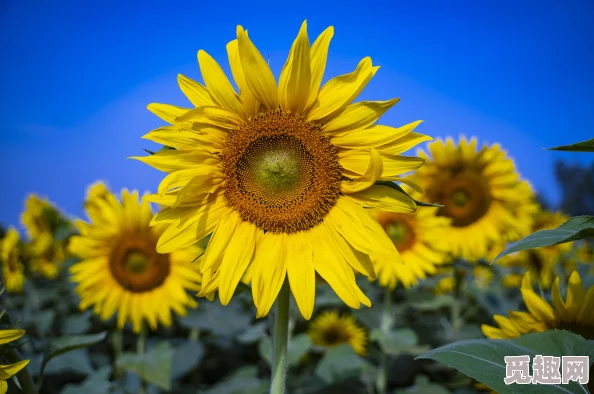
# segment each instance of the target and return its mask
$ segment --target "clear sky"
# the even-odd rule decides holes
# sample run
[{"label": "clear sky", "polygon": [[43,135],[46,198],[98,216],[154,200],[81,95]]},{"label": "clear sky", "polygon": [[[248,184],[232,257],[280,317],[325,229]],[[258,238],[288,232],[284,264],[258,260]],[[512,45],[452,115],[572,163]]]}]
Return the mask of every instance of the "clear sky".
[{"label": "clear sky", "polygon": [[187,105],[175,82],[178,72],[200,80],[196,52],[203,48],[227,68],[225,44],[234,38],[237,23],[245,27],[262,53],[270,55],[270,64],[278,75],[302,21],[307,18],[311,39],[329,25],[336,27],[325,77],[352,71],[362,57],[369,55],[381,69],[362,95],[364,99],[386,99],[400,96],[402,101],[383,118],[382,123],[398,126],[420,118],[426,121],[418,130],[435,137],[462,134],[478,136],[481,141],[500,142],[514,158],[522,174],[552,202],[560,197],[551,171],[554,158],[583,161],[590,160],[583,155],[546,151],[542,149],[594,137],[594,26],[594,4],[591,0],[371,1],[232,2],[226,1],[159,2],[105,1],[32,1],[0,0],[0,165],[0,223],[16,225],[27,193],[34,192],[48,197],[70,215],[82,215],[82,201],[88,184],[102,178],[114,189],[125,187],[154,191],[163,174],[126,157],[143,153],[142,149],[153,147],[140,136],[163,123],[145,109],[150,101]]}]

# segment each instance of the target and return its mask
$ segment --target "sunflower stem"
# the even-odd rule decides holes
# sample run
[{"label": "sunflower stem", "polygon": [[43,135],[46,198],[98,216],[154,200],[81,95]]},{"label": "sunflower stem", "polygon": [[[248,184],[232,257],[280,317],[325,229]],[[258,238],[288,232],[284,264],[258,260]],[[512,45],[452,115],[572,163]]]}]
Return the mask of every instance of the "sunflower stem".
[{"label": "sunflower stem", "polygon": [[284,394],[287,369],[287,354],[289,330],[290,300],[290,289],[286,279],[276,301],[276,313],[273,332],[273,357],[272,376],[270,394]]},{"label": "sunflower stem", "polygon": [[[392,300],[391,291],[387,286],[384,290],[384,301],[381,322],[381,329],[383,333],[387,335],[390,332],[393,322],[391,311],[391,302]],[[380,370],[378,374],[377,383],[378,394],[385,394],[387,391],[388,365],[388,356],[383,350],[381,354],[380,365]]]},{"label": "sunflower stem", "polygon": [[113,354],[114,374],[115,378],[120,378],[122,370],[117,366],[117,361],[122,352],[123,348],[123,334],[121,330],[117,329],[112,332],[111,337],[111,342],[112,346]]},{"label": "sunflower stem", "polygon": [[[16,376],[24,394],[38,394],[38,388],[34,383],[32,378],[28,371],[26,366],[16,374]],[[18,350],[7,345],[3,350],[6,356],[10,363],[15,363],[23,360],[23,358],[18,351]],[[41,380],[39,383],[41,389]]]},{"label": "sunflower stem", "polygon": [[453,331],[456,337],[458,336],[459,332],[463,325],[463,319],[462,321],[461,311],[462,307],[461,303],[463,284],[465,276],[465,271],[461,268],[455,268],[454,275],[455,282],[453,298],[451,307],[450,311],[451,315],[451,323]]},{"label": "sunflower stem", "polygon": [[[145,325],[143,325],[139,334],[137,338],[137,354],[141,355],[145,354],[147,338],[147,329]],[[138,394],[145,394],[147,389],[147,383],[141,375],[140,377],[140,385],[139,389]]]},{"label": "sunflower stem", "polygon": [[193,343],[199,342],[198,341],[200,336],[200,329],[198,328],[192,328],[189,333],[188,339]]}]

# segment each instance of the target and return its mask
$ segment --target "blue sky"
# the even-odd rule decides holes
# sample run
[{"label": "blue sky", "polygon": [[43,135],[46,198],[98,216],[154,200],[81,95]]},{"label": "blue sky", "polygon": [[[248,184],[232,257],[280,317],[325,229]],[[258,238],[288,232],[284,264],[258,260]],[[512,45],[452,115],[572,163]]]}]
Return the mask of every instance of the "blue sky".
[{"label": "blue sky", "polygon": [[418,119],[426,120],[419,130],[434,137],[463,134],[478,136],[481,141],[500,142],[515,160],[522,174],[541,192],[555,202],[559,195],[551,170],[554,159],[562,157],[570,161],[587,161],[583,155],[545,151],[541,149],[593,137],[594,79],[594,3],[590,1],[419,1],[361,2],[330,1],[274,2],[160,2],[62,1],[58,2],[5,0],[0,3],[0,46],[3,60],[0,67],[0,156],[1,164],[0,223],[17,224],[25,196],[31,191],[48,197],[70,215],[82,215],[82,203],[87,185],[97,179],[104,179],[114,188],[155,189],[163,174],[126,157],[143,153],[142,149],[152,146],[139,137],[162,123],[145,109],[148,102],[187,103],[175,85],[178,72],[200,80],[195,53],[203,48],[226,67],[225,44],[234,38],[236,24],[243,24],[262,53],[269,54],[272,67],[278,73],[302,21],[307,18],[312,39],[330,24],[336,27],[325,77],[352,71],[361,58],[369,55],[381,69],[361,97],[368,100],[401,97],[401,102],[383,118],[382,123],[400,125]]}]

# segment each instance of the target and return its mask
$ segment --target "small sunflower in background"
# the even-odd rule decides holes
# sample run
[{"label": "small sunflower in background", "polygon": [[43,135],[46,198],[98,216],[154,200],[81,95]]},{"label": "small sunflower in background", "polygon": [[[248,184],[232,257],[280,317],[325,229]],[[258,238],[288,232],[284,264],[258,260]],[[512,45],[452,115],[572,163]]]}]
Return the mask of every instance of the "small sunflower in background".
[{"label": "small sunflower in background", "polygon": [[391,259],[377,259],[374,264],[380,285],[394,290],[397,283],[402,283],[406,288],[427,276],[436,274],[438,266],[448,263],[449,247],[446,236],[450,226],[450,219],[445,217],[436,215],[437,208],[429,207],[422,207],[414,213],[400,213],[388,212],[377,209],[370,211],[371,215],[377,220],[394,244],[405,264],[403,268],[402,264],[395,264]]},{"label": "small sunflower in background", "polygon": [[43,233],[27,245],[29,260],[28,262],[31,272],[40,274],[44,277],[51,280],[56,278],[62,267],[65,256],[63,242],[56,242],[50,233]]},{"label": "small sunflower in background", "polygon": [[237,39],[227,44],[228,60],[238,93],[217,62],[202,49],[197,54],[204,85],[180,75],[179,85],[194,107],[186,108],[162,104],[151,104],[147,108],[169,124],[148,133],[144,138],[174,148],[159,151],[153,155],[135,158],[167,173],[155,194],[148,199],[165,207],[153,221],[168,226],[156,245],[159,253],[168,253],[195,243],[212,234],[201,265],[203,280],[202,296],[217,291],[222,304],[227,306],[246,271],[251,274],[252,292],[258,318],[267,315],[286,279],[303,318],[310,319],[314,308],[316,273],[322,277],[348,306],[355,308],[372,303],[356,284],[354,271],[375,279],[373,260],[389,257],[394,263],[402,261],[393,243],[365,208],[375,207],[394,212],[414,212],[417,204],[407,195],[393,186],[403,175],[423,165],[422,158],[402,156],[403,152],[431,138],[414,132],[420,120],[397,128],[378,124],[379,118],[400,100],[353,102],[378,70],[369,57],[362,59],[354,72],[322,82],[333,28],[329,26],[311,45],[304,21],[277,82],[266,61],[241,26],[237,26]]},{"label": "small sunflower in background", "polygon": [[2,281],[7,291],[11,293],[19,293],[22,291],[25,280],[24,266],[21,261],[21,252],[20,237],[18,232],[15,228],[10,227],[1,241],[0,239],[0,261],[2,265]]},{"label": "small sunflower in background", "polygon": [[[26,367],[30,360],[22,360],[15,363],[4,365],[0,364],[0,394],[5,394],[8,389],[8,385],[7,380],[11,378],[15,375],[21,370]],[[0,330],[0,346],[1,346],[19,339],[25,334],[25,331],[21,329],[11,329],[7,330]]]},{"label": "small sunflower in background", "polygon": [[345,315],[341,316],[339,311],[335,310],[329,310],[321,313],[311,321],[307,332],[313,344],[319,346],[326,348],[332,348],[344,344],[349,344],[358,355],[365,355],[367,352],[367,342],[368,342],[366,330],[358,324],[354,316],[350,315]]},{"label": "small sunflower in background", "polygon": [[487,338],[498,339],[514,338],[524,334],[555,329],[567,330],[577,334],[588,340],[594,340],[594,287],[585,290],[580,277],[576,270],[569,276],[565,300],[561,294],[559,276],[555,280],[552,289],[552,306],[534,291],[530,272],[526,273],[522,281],[521,293],[528,312],[516,311],[510,311],[508,318],[495,314],[494,319],[499,327],[492,327],[483,323],[482,330]]},{"label": "small sunflower in background", "polygon": [[92,308],[103,320],[107,320],[117,312],[117,325],[121,330],[126,322],[131,322],[134,333],[139,333],[145,321],[154,330],[158,323],[169,327],[172,323],[172,311],[179,315],[185,315],[188,308],[196,307],[197,303],[187,292],[200,290],[199,264],[193,262],[201,255],[202,249],[190,246],[168,254],[156,253],[157,240],[164,230],[163,226],[149,226],[153,216],[149,201],[139,202],[138,192],[124,189],[121,193],[121,201],[112,193],[104,193],[98,196],[92,192],[105,187],[101,184],[91,188],[85,205],[91,222],[76,221],[81,236],[72,236],[69,246],[70,251],[82,259],[70,268],[72,279],[77,284],[75,290],[81,297],[80,309]]},{"label": "small sunflower in background", "polygon": [[25,228],[30,239],[34,240],[46,233],[54,235],[62,224],[63,225],[67,223],[58,210],[51,202],[34,194],[30,194],[25,201],[25,209],[21,215],[21,221]]},{"label": "small sunflower in background", "polygon": [[[530,272],[533,280],[545,289],[549,289],[552,285],[556,274],[556,270],[563,261],[564,256],[572,250],[573,243],[571,242],[561,244],[520,251],[505,256],[498,261],[498,264],[510,268],[519,268]],[[531,233],[543,230],[553,229],[558,227],[569,219],[569,217],[559,212],[551,212],[540,209],[534,217],[532,224]],[[507,283],[518,283],[521,279],[523,273],[512,273],[507,276]]]},{"label": "small sunflower in background", "polygon": [[447,234],[447,241],[451,244],[454,256],[473,261],[483,258],[487,255],[490,246],[494,243],[513,240],[520,236],[527,234],[534,209],[533,194],[529,185],[520,179],[513,162],[497,144],[477,148],[477,140],[461,137],[457,144],[450,138],[444,141],[439,139],[428,145],[428,153],[421,151],[420,156],[426,159],[426,164],[411,177],[424,189],[429,202],[444,205],[438,211],[438,215],[450,218],[452,228]]}]

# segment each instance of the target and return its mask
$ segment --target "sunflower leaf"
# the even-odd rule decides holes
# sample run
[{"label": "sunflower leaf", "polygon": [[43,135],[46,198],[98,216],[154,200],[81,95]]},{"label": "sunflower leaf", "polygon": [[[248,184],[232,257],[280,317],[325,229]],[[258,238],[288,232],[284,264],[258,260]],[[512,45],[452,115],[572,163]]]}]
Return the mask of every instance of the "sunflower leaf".
[{"label": "sunflower leaf", "polygon": [[492,263],[498,260],[504,256],[518,251],[540,247],[548,246],[594,237],[594,216],[586,216],[584,215],[571,218],[556,229],[542,230],[534,233],[509,246],[494,259]]},{"label": "sunflower leaf", "polygon": [[418,338],[416,333],[412,330],[408,328],[404,328],[400,329],[397,329],[387,332],[380,329],[375,329],[370,332],[370,340],[377,341],[385,353],[391,355],[398,355],[406,352],[418,344]]},{"label": "sunflower leaf", "polygon": [[116,362],[117,367],[134,372],[147,382],[154,384],[166,390],[170,390],[173,359],[174,355],[174,350],[170,343],[166,341],[162,341],[153,346],[146,354],[128,353],[124,353],[119,356]]},{"label": "sunflower leaf", "polygon": [[[289,367],[296,365],[309,350],[312,346],[311,341],[307,334],[299,334],[290,339],[287,351],[287,362]],[[259,344],[259,348],[260,356],[270,365],[272,365],[272,341],[270,337],[264,337]]]},{"label": "sunflower leaf", "polygon": [[354,376],[358,376],[362,371],[364,367],[364,362],[362,358],[355,353],[352,347],[348,344],[343,344],[328,350],[326,352],[317,366],[315,374],[328,384],[335,382],[344,380]]},{"label": "sunflower leaf", "polygon": [[569,151],[580,152],[594,152],[594,138],[588,140],[568,145],[564,145],[551,148],[547,150]]},{"label": "sunflower leaf", "polygon": [[[435,360],[459,371],[481,382],[501,394],[521,392],[531,394],[575,393],[583,394],[588,392],[585,388],[575,381],[571,381],[567,384],[528,384],[520,386],[515,384],[506,385],[504,381],[506,374],[506,365],[504,357],[526,355],[530,356],[531,363],[535,355],[543,355],[559,357],[564,356],[589,356],[590,364],[589,369],[594,359],[594,341],[588,341],[578,335],[567,331],[556,330],[528,334],[509,340],[476,339],[457,342],[432,350],[416,358]],[[531,367],[528,374],[532,373]]]}]

